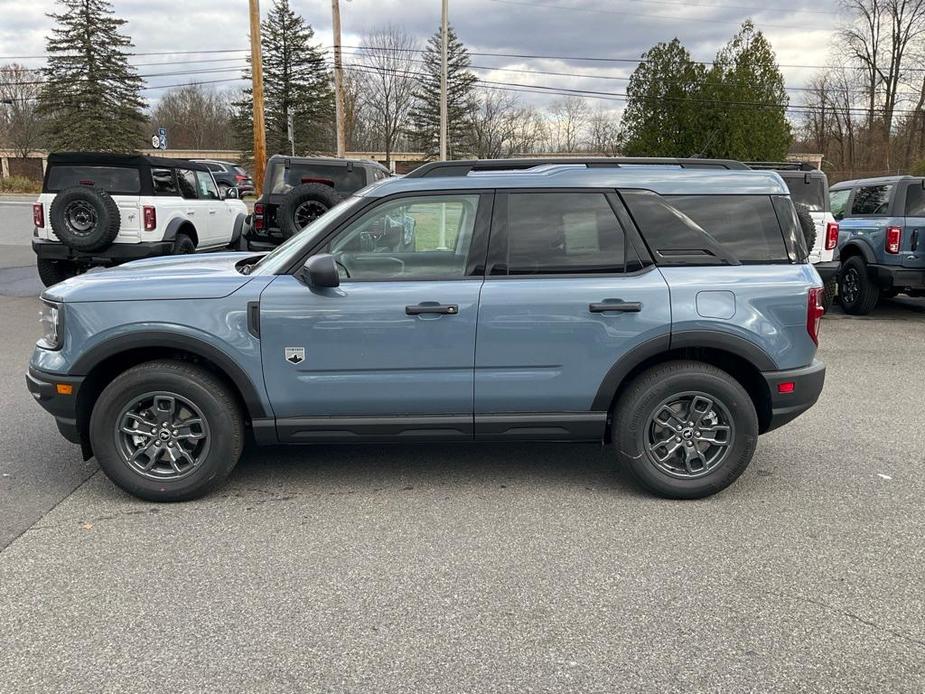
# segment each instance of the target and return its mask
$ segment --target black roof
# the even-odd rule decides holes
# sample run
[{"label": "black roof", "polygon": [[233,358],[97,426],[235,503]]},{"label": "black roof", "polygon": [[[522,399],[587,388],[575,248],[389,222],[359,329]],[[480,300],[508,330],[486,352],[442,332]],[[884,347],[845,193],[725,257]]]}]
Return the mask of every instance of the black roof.
[{"label": "black roof", "polygon": [[319,164],[348,167],[355,166],[373,167],[388,171],[385,166],[376,161],[368,159],[355,159],[321,156],[312,157],[300,156],[293,156],[282,154],[273,154],[268,161],[281,160],[286,160],[297,163]]},{"label": "black roof", "polygon": [[58,164],[128,167],[140,167],[138,166],[173,168],[180,167],[192,170],[209,171],[205,165],[185,159],[162,157],[156,157],[134,154],[121,154],[97,152],[56,152],[48,155],[48,166]]}]

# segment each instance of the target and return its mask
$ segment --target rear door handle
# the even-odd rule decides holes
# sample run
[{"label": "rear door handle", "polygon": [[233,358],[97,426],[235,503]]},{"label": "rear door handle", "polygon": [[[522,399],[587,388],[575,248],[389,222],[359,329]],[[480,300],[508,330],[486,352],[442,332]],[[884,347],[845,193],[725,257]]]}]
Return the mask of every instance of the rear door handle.
[{"label": "rear door handle", "polygon": [[592,313],[615,312],[640,312],[642,306],[641,302],[626,302],[620,299],[613,299],[602,302],[589,304],[589,311]]},{"label": "rear door handle", "polygon": [[443,305],[434,303],[424,303],[426,304],[411,305],[405,306],[405,314],[410,315],[438,314],[453,315],[458,314],[458,305],[454,304]]}]

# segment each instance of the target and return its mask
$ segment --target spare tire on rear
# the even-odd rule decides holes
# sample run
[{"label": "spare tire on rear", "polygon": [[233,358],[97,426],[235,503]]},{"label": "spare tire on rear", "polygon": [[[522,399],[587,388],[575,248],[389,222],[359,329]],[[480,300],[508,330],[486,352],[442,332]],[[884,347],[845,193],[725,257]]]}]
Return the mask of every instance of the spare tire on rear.
[{"label": "spare tire on rear", "polygon": [[816,226],[808,207],[798,202],[795,206],[802,231],[806,242],[807,252],[812,252],[815,245],[816,237]]},{"label": "spare tire on rear", "polygon": [[117,204],[109,194],[102,190],[87,186],[78,185],[66,188],[57,194],[51,204],[50,211],[50,220],[52,229],[57,237],[66,245],[76,250],[85,251],[100,250],[110,245],[118,234],[120,226],[120,214]]},{"label": "spare tire on rear", "polygon": [[288,239],[309,224],[340,202],[341,198],[330,186],[318,183],[306,183],[294,187],[286,194],[277,211],[277,220],[283,236]]}]

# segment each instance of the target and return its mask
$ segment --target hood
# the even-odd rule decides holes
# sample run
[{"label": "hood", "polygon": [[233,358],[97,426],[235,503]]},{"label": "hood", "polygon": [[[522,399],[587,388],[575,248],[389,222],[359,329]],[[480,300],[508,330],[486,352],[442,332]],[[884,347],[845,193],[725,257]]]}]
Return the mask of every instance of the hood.
[{"label": "hood", "polygon": [[53,301],[76,302],[221,298],[234,292],[253,278],[239,273],[235,265],[245,259],[254,257],[254,253],[206,253],[178,256],[167,256],[130,262],[113,268],[89,271],[46,289],[44,296]]}]

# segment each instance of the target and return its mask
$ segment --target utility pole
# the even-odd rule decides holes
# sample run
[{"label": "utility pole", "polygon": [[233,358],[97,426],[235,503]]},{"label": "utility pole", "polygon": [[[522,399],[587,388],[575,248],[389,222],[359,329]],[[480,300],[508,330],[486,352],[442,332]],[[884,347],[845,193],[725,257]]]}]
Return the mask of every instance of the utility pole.
[{"label": "utility pole", "polygon": [[339,0],[332,0],[332,8],[334,51],[334,74],[335,96],[336,140],[337,157],[344,158],[346,148],[344,122],[343,82],[342,69],[341,26]]},{"label": "utility pole", "polygon": [[262,192],[266,161],[266,144],[264,114],[264,101],[260,21],[259,0],[249,0],[252,86],[253,108],[253,140],[254,176],[256,190]]},{"label": "utility pole", "polygon": [[447,95],[448,67],[447,63],[448,25],[448,0],[442,0],[441,37],[441,86],[440,109],[440,160],[446,160],[448,152],[447,140],[448,122],[448,100]]}]

